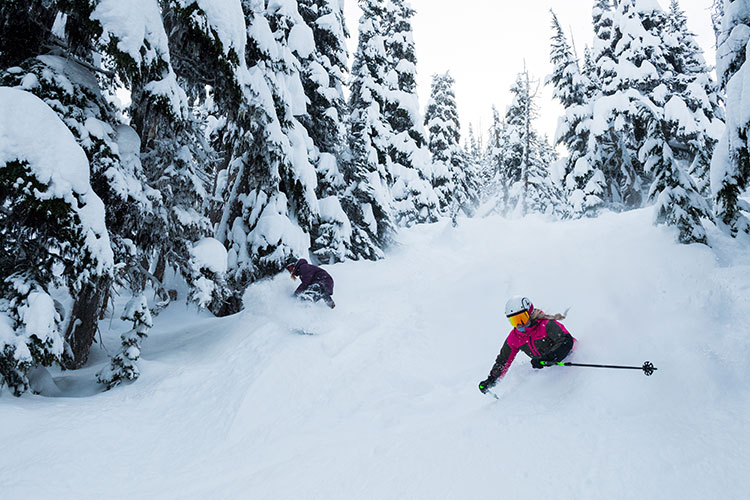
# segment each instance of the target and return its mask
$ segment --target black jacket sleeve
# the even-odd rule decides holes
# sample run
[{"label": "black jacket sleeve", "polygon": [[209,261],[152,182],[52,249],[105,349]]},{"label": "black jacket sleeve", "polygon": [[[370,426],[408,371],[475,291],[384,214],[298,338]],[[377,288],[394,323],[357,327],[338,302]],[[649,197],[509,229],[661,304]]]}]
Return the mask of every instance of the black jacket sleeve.
[{"label": "black jacket sleeve", "polygon": [[490,372],[489,377],[490,379],[497,380],[503,373],[505,367],[509,360],[512,350],[507,341],[507,339],[502,347]]}]

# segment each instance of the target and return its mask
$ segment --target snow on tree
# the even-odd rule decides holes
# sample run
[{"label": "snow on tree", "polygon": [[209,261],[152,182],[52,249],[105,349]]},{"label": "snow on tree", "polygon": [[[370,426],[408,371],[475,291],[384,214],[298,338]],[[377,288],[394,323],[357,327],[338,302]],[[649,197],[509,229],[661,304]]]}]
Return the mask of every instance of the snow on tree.
[{"label": "snow on tree", "polygon": [[91,15],[91,20],[100,24],[102,33],[97,42],[102,51],[110,57],[104,61],[131,92],[132,103],[129,109],[131,124],[140,137],[142,167],[149,185],[159,193],[154,208],[159,230],[153,233],[157,264],[153,274],[144,269],[164,301],[169,300],[162,283],[166,266],[174,264],[184,276],[190,273],[189,264],[191,243],[208,235],[211,229],[209,220],[203,213],[204,200],[207,196],[203,179],[199,176],[200,164],[210,164],[211,156],[200,139],[202,132],[191,113],[186,92],[178,85],[177,76],[172,67],[168,41],[158,0],[138,0],[136,4],[114,0],[99,0]]},{"label": "snow on tree", "polygon": [[714,32],[716,40],[716,47],[718,48],[719,44],[721,29],[722,20],[723,20],[725,12],[724,11],[724,0],[712,0],[711,11],[711,15],[712,25]]},{"label": "snow on tree", "polygon": [[750,5],[744,0],[725,0],[723,4],[724,15],[721,24],[717,54],[717,70],[720,85],[726,94],[726,127],[725,132],[715,150],[711,165],[711,189],[714,200],[714,212],[717,218],[730,234],[734,236],[743,233],[750,233],[750,221],[747,215],[750,210],[750,204],[741,197],[747,189],[750,176],[750,107],[747,100],[750,93],[750,64],[747,57],[750,50]]},{"label": "snow on tree", "polygon": [[[589,128],[590,134],[585,155],[578,158],[572,172],[578,186],[582,184],[581,173],[587,175],[595,203],[614,209],[638,208],[647,200],[658,201],[657,221],[677,225],[682,242],[706,242],[700,218],[708,213],[696,186],[687,172],[691,169],[700,179],[712,146],[712,131],[719,126],[717,100],[700,51],[687,28],[676,3],[668,16],[656,2],[644,0],[620,0],[613,11],[608,0],[598,0],[593,11],[596,36],[592,56],[596,72],[596,84],[587,87],[596,89],[591,98],[591,121]],[[581,213],[581,208],[586,206],[582,193],[574,191],[571,198],[575,213]]]},{"label": "snow on tree", "polygon": [[391,0],[386,3],[384,24],[385,38],[384,43],[389,62],[387,80],[389,87],[386,93],[385,114],[392,131],[390,151],[391,169],[393,181],[390,186],[394,197],[394,206],[398,225],[409,226],[418,223],[433,222],[437,220],[437,198],[432,188],[431,160],[425,137],[416,89],[416,69],[417,65],[416,52],[411,21],[416,12],[403,0]]},{"label": "snow on tree", "polygon": [[[569,44],[556,16],[552,11],[552,26],[553,32],[550,58],[553,65],[553,73],[548,76],[545,83],[554,85],[553,97],[558,100],[564,109],[564,115],[559,119],[555,140],[555,145],[564,144],[568,155],[561,160],[562,174],[573,215],[580,217],[600,204],[601,200],[598,195],[601,191],[601,187],[595,180],[597,171],[589,168],[587,156],[589,142],[592,110],[589,99],[593,94],[594,88],[588,76],[582,73],[578,60]],[[586,70],[591,71],[591,65]]]},{"label": "snow on tree", "polygon": [[481,176],[482,182],[483,203],[492,203],[487,210],[487,214],[503,214],[508,204],[510,186],[505,175],[504,165],[509,152],[508,135],[505,122],[494,105],[492,109],[493,120],[490,129],[484,166]]},{"label": "snow on tree", "polygon": [[652,92],[660,74],[655,65],[663,66],[664,55],[658,38],[644,27],[639,12],[631,0],[619,2],[616,11],[603,11],[596,23],[597,8],[594,9],[595,27],[601,26],[601,32],[596,32],[594,55],[598,78],[601,83],[601,93],[594,102],[591,143],[589,150],[593,167],[603,172],[606,183],[601,197],[609,208],[618,209],[637,208],[642,205],[645,187],[648,182],[637,154],[643,134],[637,119],[638,111],[633,103]]},{"label": "snow on tree", "polygon": [[[148,273],[141,265],[154,247],[154,235],[159,227],[154,216],[154,206],[159,204],[158,194],[148,186],[140,161],[140,140],[132,128],[118,124],[116,112],[107,102],[98,85],[95,75],[81,63],[68,59],[62,55],[43,55],[26,60],[21,65],[0,73],[0,83],[25,89],[43,99],[67,125],[90,161],[92,187],[105,204],[107,228],[110,235],[116,262],[124,264],[116,267],[115,280],[121,285],[142,289]],[[77,297],[66,338],[73,348],[70,368],[81,367],[85,362],[96,331],[96,320],[106,306],[111,284],[103,281],[96,289],[88,288]]]},{"label": "snow on tree", "polygon": [[679,232],[678,238],[681,243],[707,243],[706,233],[700,219],[710,217],[709,209],[704,198],[700,195],[693,180],[685,169],[681,168],[667,139],[663,132],[661,116],[655,115],[648,123],[647,138],[641,150],[641,158],[647,171],[653,172],[654,178],[649,193],[649,199],[656,202],[656,222],[676,227]]},{"label": "snow on tree", "polygon": [[313,33],[314,49],[307,57],[301,58],[301,78],[308,102],[307,113],[297,117],[307,131],[313,143],[311,159],[317,173],[317,196],[320,201],[320,218],[312,227],[311,252],[322,262],[331,263],[343,261],[349,254],[351,225],[338,200],[347,186],[342,170],[346,145],[346,126],[347,108],[343,89],[348,71],[348,54],[346,43],[348,36],[341,3],[337,0],[299,0],[298,5],[300,14]]},{"label": "snow on tree", "polygon": [[471,155],[459,147],[451,157],[451,162],[450,166],[455,187],[452,206],[450,208],[450,216],[455,227],[458,216],[462,213],[468,217],[473,216],[480,202],[480,188],[479,175],[480,166]]},{"label": "snow on tree", "polygon": [[[52,2],[45,7],[57,12],[56,8],[65,9],[58,13],[55,25],[35,25],[44,31],[45,45],[37,49],[50,52],[44,55],[34,54],[19,64],[0,73],[0,83],[25,89],[43,99],[66,124],[90,159],[92,187],[104,202],[106,210],[106,218],[116,262],[140,263],[149,250],[148,246],[155,231],[152,214],[158,194],[146,186],[143,171],[133,163],[121,161],[119,138],[119,116],[106,100],[101,89],[103,81],[111,80],[115,75],[93,66],[93,47],[96,22],[89,20],[95,5],[77,3],[73,4]],[[80,367],[85,363],[97,328],[97,319],[106,307],[110,291],[110,281],[91,283],[75,297],[65,337],[71,348],[71,356],[66,357],[67,368]],[[137,265],[117,266],[116,278],[122,283],[130,276],[129,284],[143,282],[143,273],[135,272]],[[43,19],[46,14],[31,8],[18,15],[33,15]],[[96,77],[106,73],[107,80]],[[15,40],[6,40],[11,46]]]},{"label": "snow on tree", "polygon": [[97,373],[97,381],[106,386],[106,390],[110,390],[125,381],[135,381],[140,375],[140,371],[136,363],[140,359],[141,344],[148,334],[153,325],[152,319],[145,296],[141,294],[132,298],[126,306],[121,317],[122,320],[133,322],[133,329],[121,335],[122,345],[122,351],[110,359],[110,364]]},{"label": "snow on tree", "polygon": [[648,55],[658,75],[656,81],[641,90],[645,99],[635,104],[640,108],[645,134],[639,153],[639,160],[652,179],[647,198],[656,202],[656,222],[671,225],[678,229],[680,243],[707,243],[701,219],[710,217],[709,208],[689,172],[693,171],[702,180],[715,141],[709,135],[718,107],[718,101],[700,49],[687,29],[686,23],[675,1],[668,16],[656,3],[634,2],[643,26],[660,42],[660,46]]},{"label": "snow on tree", "polygon": [[440,210],[447,214],[453,204],[456,188],[452,167],[453,156],[460,150],[460,126],[454,88],[455,81],[449,72],[442,74],[436,74],[432,76],[431,93],[425,113],[425,125],[429,133],[429,141],[428,146],[433,158],[433,187],[438,197]]},{"label": "snow on tree", "polygon": [[537,91],[532,88],[533,83],[528,71],[520,72],[511,90],[513,101],[506,111],[504,133],[506,137],[502,140],[505,148],[501,173],[504,179],[502,183],[508,189],[506,205],[502,213],[523,216],[530,212],[546,213],[560,215],[565,212],[561,188],[553,182],[550,172],[551,163],[557,159],[545,138],[541,138],[533,126],[533,122],[537,117],[538,109],[536,103]]},{"label": "snow on tree", "polygon": [[390,139],[393,133],[384,113],[387,101],[389,61],[386,52],[383,34],[385,13],[385,8],[382,0],[360,0],[359,4],[363,12],[359,25],[358,46],[354,58],[350,94],[349,142],[351,157],[346,174],[349,187],[342,203],[352,222],[352,253],[354,258],[377,259],[383,257],[383,250],[391,244],[395,225],[393,206],[394,202],[389,186],[393,183],[390,154]]},{"label": "snow on tree", "polygon": [[190,250],[191,257],[189,263],[191,272],[185,277],[190,287],[189,300],[197,304],[199,309],[217,310],[227,300],[228,292],[225,277],[227,270],[227,250],[218,240],[209,237],[196,242]]},{"label": "snow on tree", "polygon": [[[710,163],[713,152],[724,127],[724,113],[720,106],[717,85],[711,75],[712,70],[706,64],[701,47],[697,43],[695,35],[688,30],[686,17],[677,0],[672,0],[662,38],[668,49],[666,57],[670,65],[670,71],[664,76],[671,95],[667,104],[670,109],[666,110],[670,129],[667,133],[670,143],[678,145],[674,151],[678,161],[690,163],[688,170],[695,180],[701,195],[705,197],[710,197]],[[670,120],[671,117],[687,115],[691,115],[684,120]]]},{"label": "snow on tree", "polygon": [[[307,57],[301,59],[301,76],[306,95],[309,101],[306,115],[300,117],[301,122],[307,130],[313,142],[320,152],[333,155],[339,160],[346,146],[346,130],[344,120],[347,114],[344,87],[348,72],[348,52],[346,44],[348,34],[341,5],[338,0],[299,0],[298,7],[303,20],[312,32],[314,48]],[[320,194],[331,194],[325,190],[337,190],[341,181],[337,178],[330,178],[323,175],[319,186]]]},{"label": "snow on tree", "polygon": [[6,385],[18,396],[28,389],[27,373],[33,366],[62,362],[65,351],[62,319],[50,294],[60,290],[77,300],[79,295],[110,281],[114,265],[113,254],[105,224],[105,210],[102,202],[90,185],[88,159],[67,127],[50,107],[32,94],[22,90],[0,87],[0,230],[2,250],[0,254],[0,343],[0,385]]},{"label": "snow on tree", "polygon": [[[209,54],[216,52],[216,41],[223,57],[221,66],[228,74],[227,86],[215,90],[216,105],[224,115],[216,118],[222,125],[215,128],[214,145],[222,152],[224,168],[217,175],[226,181],[220,195],[224,202],[217,212],[216,237],[229,249],[229,269],[227,279],[233,293],[219,314],[230,314],[241,309],[241,296],[251,282],[279,271],[293,255],[306,255],[310,244],[309,231],[317,217],[316,172],[309,160],[309,137],[295,116],[306,112],[306,102],[299,74],[299,61],[296,54],[308,54],[312,37],[309,29],[302,20],[294,2],[266,2],[224,0],[220,2],[188,2],[189,11],[181,11],[178,21],[188,24],[185,32],[201,41],[200,49]],[[203,22],[191,24],[197,15]]]}]

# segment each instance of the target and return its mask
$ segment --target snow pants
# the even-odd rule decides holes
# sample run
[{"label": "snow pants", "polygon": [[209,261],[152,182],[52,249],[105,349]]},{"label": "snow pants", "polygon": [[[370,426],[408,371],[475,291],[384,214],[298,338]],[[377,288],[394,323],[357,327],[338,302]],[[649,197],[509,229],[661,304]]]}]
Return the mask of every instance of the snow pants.
[{"label": "snow pants", "polygon": [[330,294],[327,290],[324,284],[316,282],[312,284],[306,289],[297,295],[300,299],[314,302],[321,301],[325,302],[330,308],[334,308],[335,304]]}]

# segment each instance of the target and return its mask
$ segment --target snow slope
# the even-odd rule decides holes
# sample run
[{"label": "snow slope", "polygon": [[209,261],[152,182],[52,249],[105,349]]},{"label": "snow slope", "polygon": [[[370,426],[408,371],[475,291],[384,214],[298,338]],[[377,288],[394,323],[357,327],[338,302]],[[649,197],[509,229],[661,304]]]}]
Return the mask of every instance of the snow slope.
[{"label": "snow slope", "polygon": [[[288,298],[295,285],[286,274],[250,287],[244,313],[218,320],[174,304],[159,316],[142,350],[138,382],[101,394],[91,381],[107,356],[95,346],[90,368],[58,374],[48,390],[64,397],[0,396],[0,486],[3,499],[161,498],[166,499],[521,499],[744,498],[750,451],[748,379],[750,294],[750,245],[710,233],[715,248],[676,245],[669,229],[652,227],[650,209],[554,224],[540,218],[464,220],[455,230],[444,222],[412,229],[400,235],[400,245],[383,261],[338,264],[329,268],[336,280],[336,310],[300,305]],[[486,376],[510,327],[501,310],[508,295],[523,292],[549,313],[572,307],[565,324],[580,341],[574,361],[639,365],[650,359],[659,369],[651,378],[637,371],[555,367],[534,371],[521,353],[497,389],[499,402],[478,392],[476,384]],[[110,352],[118,348],[117,334],[128,327],[115,321],[103,339]],[[315,331],[313,336],[291,334],[296,327]]]}]

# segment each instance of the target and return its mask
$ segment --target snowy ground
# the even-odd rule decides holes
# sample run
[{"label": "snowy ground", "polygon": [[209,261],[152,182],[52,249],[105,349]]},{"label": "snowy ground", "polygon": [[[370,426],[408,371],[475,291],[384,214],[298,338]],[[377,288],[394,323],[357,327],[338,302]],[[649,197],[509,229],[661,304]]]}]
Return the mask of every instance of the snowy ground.
[{"label": "snowy ground", "polygon": [[[745,498],[750,452],[748,370],[750,355],[750,245],[711,234],[714,248],[677,245],[668,229],[651,227],[649,210],[553,224],[539,218],[466,220],[456,229],[444,223],[415,228],[400,235],[400,245],[382,262],[347,263],[329,267],[336,281],[336,310],[302,306],[288,298],[295,285],[286,275],[256,285],[247,292],[245,313],[217,320],[178,303],[161,314],[143,348],[140,380],[102,394],[92,381],[107,355],[95,345],[89,369],[53,375],[60,397],[0,396],[0,497],[4,499],[383,499],[624,499],[647,498],[680,499]],[[574,361],[639,365],[650,359],[659,369],[651,378],[637,371],[553,367],[537,372],[522,353],[496,389],[500,401],[481,394],[476,386],[487,374],[510,327],[501,310],[508,295],[523,293],[548,312],[571,311],[565,325],[580,340]],[[103,338],[110,352],[117,350],[117,334],[127,327],[116,321]],[[308,337],[289,332],[300,327],[317,333]]]}]

